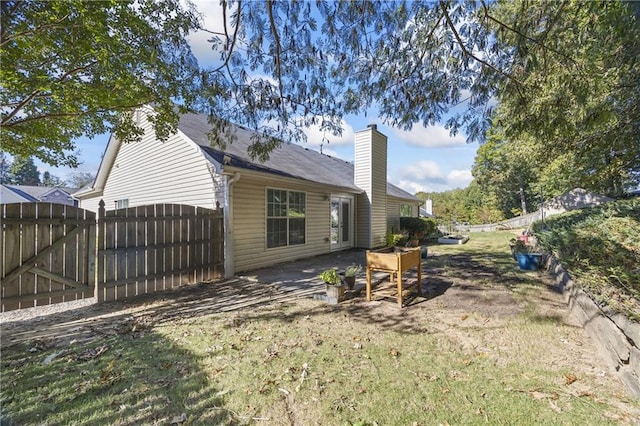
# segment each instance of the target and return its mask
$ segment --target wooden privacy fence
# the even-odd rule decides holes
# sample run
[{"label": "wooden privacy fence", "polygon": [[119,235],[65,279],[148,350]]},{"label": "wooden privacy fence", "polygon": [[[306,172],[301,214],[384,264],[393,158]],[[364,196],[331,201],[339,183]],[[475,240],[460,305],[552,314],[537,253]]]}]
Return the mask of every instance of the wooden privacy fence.
[{"label": "wooden privacy fence", "polygon": [[214,210],[185,205],[161,204],[106,211],[101,200],[98,221],[98,290],[97,295],[98,301],[117,300],[138,295],[155,292],[191,283],[222,278],[224,274],[224,224],[222,208]]},{"label": "wooden privacy fence", "polygon": [[1,205],[0,264],[2,311],[6,311],[79,299],[94,296],[95,288],[95,259],[96,215],[92,212],[67,205],[47,203],[18,203]]},{"label": "wooden privacy fence", "polygon": [[1,205],[0,260],[0,304],[3,311],[56,303],[96,296],[98,301],[116,300],[163,290],[187,284],[224,277],[224,218],[222,208],[214,210],[185,205],[161,204],[106,211],[101,200],[96,226],[96,213],[74,207],[49,203],[21,203]]}]

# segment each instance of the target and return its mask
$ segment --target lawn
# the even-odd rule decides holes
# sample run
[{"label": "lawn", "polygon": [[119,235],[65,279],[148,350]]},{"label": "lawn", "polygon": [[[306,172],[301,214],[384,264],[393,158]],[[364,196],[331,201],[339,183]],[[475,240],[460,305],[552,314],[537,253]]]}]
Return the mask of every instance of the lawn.
[{"label": "lawn", "polygon": [[[206,307],[218,298],[242,299],[261,284],[237,282],[205,284],[170,292],[134,305],[105,304],[101,311],[84,313],[84,321],[75,316],[45,318],[36,323],[3,324],[1,415],[16,424],[220,424],[309,425],[556,424],[632,424],[640,415],[640,403],[628,400],[624,388],[603,365],[589,339],[574,322],[545,272],[521,272],[510,256],[507,233],[474,234],[465,246],[430,246],[423,286],[425,297],[413,299],[408,307],[399,310],[391,300],[367,302],[360,297],[333,307],[307,298],[262,304],[226,311]],[[42,329],[41,333],[28,334],[31,329]],[[25,337],[12,340],[11,333]]]}]

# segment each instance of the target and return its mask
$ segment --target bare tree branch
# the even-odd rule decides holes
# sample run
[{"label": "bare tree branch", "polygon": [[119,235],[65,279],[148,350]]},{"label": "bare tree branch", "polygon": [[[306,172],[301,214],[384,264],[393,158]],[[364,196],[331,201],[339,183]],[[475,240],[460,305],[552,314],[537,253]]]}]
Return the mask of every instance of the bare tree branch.
[{"label": "bare tree branch", "polygon": [[[29,103],[34,99],[42,95],[42,90],[35,90],[28,96],[20,102],[14,107],[12,111],[7,114],[2,116],[2,121],[0,122],[0,126],[5,126],[9,125],[9,121],[16,115]],[[58,80],[58,83],[62,83],[68,77],[79,72],[90,68],[98,62],[95,60],[83,66],[77,67],[64,73]]]},{"label": "bare tree branch", "polygon": [[464,44],[453,23],[449,15],[447,10],[447,6],[443,0],[440,0],[440,4],[444,14],[446,20],[449,27],[453,33],[455,38],[463,53],[471,58],[493,70],[497,73],[505,77],[514,82],[519,86],[524,86],[521,82],[511,75],[503,71],[492,64],[480,58],[468,50]]},{"label": "bare tree branch", "polygon": [[[279,95],[281,100],[285,99],[284,98],[283,93],[282,74],[281,65],[280,59],[281,51],[280,41],[273,15],[273,4],[272,0],[267,0],[267,9],[272,33],[274,37],[275,46],[276,50],[275,55],[275,61],[278,83]],[[286,110],[284,106],[284,102],[281,102],[281,107],[284,117],[286,117]]]}]

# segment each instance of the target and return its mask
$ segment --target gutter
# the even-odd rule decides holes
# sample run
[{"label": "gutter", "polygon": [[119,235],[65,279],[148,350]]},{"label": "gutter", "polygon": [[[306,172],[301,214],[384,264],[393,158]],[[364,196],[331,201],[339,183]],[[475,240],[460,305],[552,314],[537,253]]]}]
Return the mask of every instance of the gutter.
[{"label": "gutter", "polygon": [[226,181],[225,183],[224,202],[224,213],[225,239],[224,243],[225,251],[225,278],[232,278],[235,274],[234,250],[233,237],[233,185],[240,180],[241,176],[240,172],[235,172],[232,174],[223,174]]}]

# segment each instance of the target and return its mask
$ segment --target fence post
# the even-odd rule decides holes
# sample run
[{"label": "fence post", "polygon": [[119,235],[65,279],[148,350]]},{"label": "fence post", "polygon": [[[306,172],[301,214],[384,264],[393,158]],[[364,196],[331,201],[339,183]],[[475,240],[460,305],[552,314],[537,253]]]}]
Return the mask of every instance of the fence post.
[{"label": "fence post", "polygon": [[105,203],[102,198],[99,202],[99,206],[97,222],[97,260],[96,258],[97,263],[96,296],[97,302],[101,302],[105,300],[104,287],[103,289],[105,273],[104,269],[105,267],[105,257],[103,253],[101,255],[100,250],[105,250],[105,228],[104,224],[105,212]]}]

